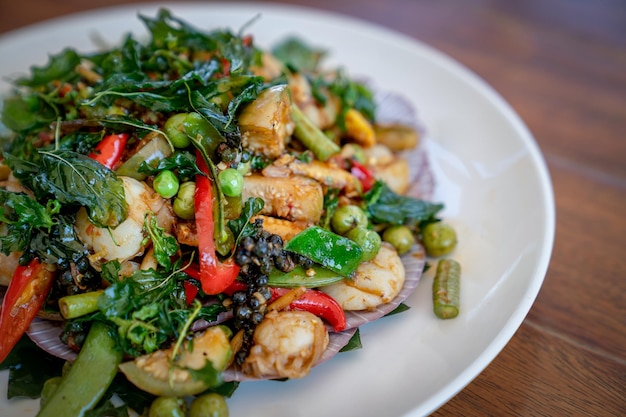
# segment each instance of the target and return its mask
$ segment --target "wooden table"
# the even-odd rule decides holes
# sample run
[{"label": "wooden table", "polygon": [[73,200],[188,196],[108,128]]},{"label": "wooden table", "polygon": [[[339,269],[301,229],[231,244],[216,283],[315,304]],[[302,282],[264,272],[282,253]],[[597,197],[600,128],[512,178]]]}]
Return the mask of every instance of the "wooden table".
[{"label": "wooden table", "polygon": [[[362,1],[330,0],[297,0],[284,3],[310,5],[327,10],[347,14],[388,27],[430,44],[453,57],[477,73],[500,92],[522,117],[533,133],[547,160],[554,186],[557,211],[556,239],[552,259],[543,288],[522,326],[502,352],[482,374],[454,398],[438,410],[434,415],[548,415],[552,416],[593,415],[624,415],[626,410],[626,192],[626,3],[622,0],[370,0]],[[126,3],[122,0],[28,0],[14,1],[2,0],[0,4],[0,33],[71,12]]]}]

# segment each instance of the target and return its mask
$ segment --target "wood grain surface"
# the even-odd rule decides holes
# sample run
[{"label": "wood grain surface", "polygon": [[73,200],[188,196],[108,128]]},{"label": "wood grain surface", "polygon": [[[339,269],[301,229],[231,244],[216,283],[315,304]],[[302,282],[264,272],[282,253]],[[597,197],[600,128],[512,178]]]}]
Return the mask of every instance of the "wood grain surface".
[{"label": "wood grain surface", "polygon": [[[500,415],[546,416],[617,416],[626,414],[626,1],[620,0],[316,0],[283,1],[283,3],[306,5],[349,15],[387,27],[429,44],[458,60],[492,85],[517,111],[533,133],[547,161],[554,187],[557,212],[556,238],[553,255],[543,288],[521,328],[497,358],[465,389],[434,413],[438,416],[457,415],[469,416]],[[73,12],[127,3],[119,0],[0,0],[0,33]]]}]

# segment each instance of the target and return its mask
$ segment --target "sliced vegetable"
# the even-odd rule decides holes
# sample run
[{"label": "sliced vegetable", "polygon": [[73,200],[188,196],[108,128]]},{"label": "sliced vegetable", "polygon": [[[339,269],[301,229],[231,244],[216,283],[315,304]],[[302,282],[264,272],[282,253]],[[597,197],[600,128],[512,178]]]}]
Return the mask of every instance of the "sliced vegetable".
[{"label": "sliced vegetable", "polygon": [[89,292],[65,296],[59,299],[58,303],[61,314],[65,319],[71,319],[92,313],[98,310],[98,299],[103,292],[103,290]]},{"label": "sliced vegetable", "polygon": [[[95,321],[92,325],[84,344],[76,360],[72,365],[69,371],[62,379],[57,388],[38,413],[37,417],[82,416],[95,405],[101,399],[117,373],[118,367],[122,359],[122,351],[116,348],[115,339],[108,328],[104,323]],[[97,378],[92,377],[97,371]]]},{"label": "sliced vegetable", "polygon": [[306,270],[300,266],[298,266],[289,272],[285,273],[275,268],[269,275],[268,285],[276,287],[293,288],[301,286],[309,288],[314,288],[332,284],[345,279],[342,275],[336,272],[318,265],[314,266]]},{"label": "sliced vegetable", "polygon": [[129,135],[128,133],[122,133],[118,134],[112,134],[104,137],[98,144],[94,150],[89,156],[93,159],[99,162],[108,168],[113,169],[119,162],[126,146]]},{"label": "sliced vegetable", "polygon": [[[332,297],[320,291],[312,289],[307,289],[305,293],[299,298],[293,301],[289,305],[289,309],[296,310],[301,310],[309,312],[327,321],[333,328],[334,332],[339,332],[345,329],[346,325],[346,319],[344,310],[341,307]],[[272,296],[270,302],[292,290],[283,288],[271,288]]]},{"label": "sliced vegetable", "polygon": [[13,275],[3,301],[0,313],[0,356],[0,363],[4,360],[22,336],[42,306],[52,286],[56,270],[55,266],[39,262],[35,257],[27,266],[18,265]]},{"label": "sliced vegetable", "polygon": [[[225,262],[220,262],[217,258],[214,234],[213,206],[214,202],[211,181],[204,175],[198,175],[196,179],[196,186],[194,199],[195,203],[195,218],[198,237],[199,251],[200,279],[203,291],[207,294],[219,294],[235,280],[239,271],[239,266],[229,259]],[[203,172],[208,173],[208,169],[201,156],[198,159],[198,166]]]},{"label": "sliced vegetable", "polygon": [[351,163],[351,174],[357,178],[361,184],[362,190],[364,192],[370,191],[376,181],[376,180],[371,170],[364,165],[358,162],[353,160]]},{"label": "sliced vegetable", "polygon": [[461,268],[459,263],[452,259],[443,259],[438,262],[437,269],[432,288],[433,304],[434,313],[438,318],[445,319],[450,319],[458,316],[460,303],[460,280]]},{"label": "sliced vegetable", "polygon": [[360,246],[353,241],[345,237],[340,236],[318,226],[314,226],[304,230],[294,237],[285,245],[285,249],[299,254],[306,257],[323,266],[344,276],[348,276],[356,269],[360,262],[363,252]]},{"label": "sliced vegetable", "polygon": [[326,161],[332,156],[340,152],[340,147],[335,143],[310,121],[304,113],[299,109],[297,105],[293,104],[291,106],[291,116],[295,124],[294,134],[308,149],[312,151],[316,158],[322,161]]},{"label": "sliced vegetable", "polygon": [[176,359],[172,359],[173,349],[157,351],[151,354],[142,356],[132,361],[122,363],[119,367],[129,381],[142,390],[157,396],[173,396],[178,397],[198,394],[221,383],[221,373],[231,361],[232,351],[227,332],[222,326],[213,326],[189,342],[185,342],[184,347],[177,354]]},{"label": "sliced vegetable", "polygon": [[149,133],[138,146],[138,150],[116,169],[115,173],[120,176],[128,176],[140,180],[147,178],[147,174],[139,171],[139,166],[144,162],[150,165],[156,164],[161,160],[168,157],[172,154],[171,146],[163,135],[159,133]]},{"label": "sliced vegetable", "polygon": [[[313,289],[307,289],[300,297],[293,301],[288,305],[287,309],[307,311],[327,321],[333,328],[335,332],[343,331],[346,326],[346,320],[345,313],[337,301],[330,296],[320,291]],[[286,288],[270,287],[271,297],[267,304],[270,304],[282,296],[292,291],[292,288]],[[235,281],[223,292],[232,297],[234,293],[247,290],[247,285],[239,281]]]}]

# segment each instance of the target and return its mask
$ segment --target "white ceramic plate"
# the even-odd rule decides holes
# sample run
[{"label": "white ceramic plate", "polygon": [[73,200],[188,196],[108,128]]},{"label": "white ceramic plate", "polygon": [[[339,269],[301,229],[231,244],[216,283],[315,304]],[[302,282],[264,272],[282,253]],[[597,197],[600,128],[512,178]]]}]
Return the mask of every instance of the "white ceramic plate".
[{"label": "white ceramic plate", "polygon": [[[232,416],[391,416],[422,416],[438,408],[468,384],[492,361],[518,329],[540,290],[552,250],[555,219],[554,202],[548,171],[532,135],[507,103],[482,80],[450,58],[417,41],[384,28],[347,17],[302,8],[262,4],[171,4],[170,9],[178,16],[201,28],[227,27],[236,30],[260,14],[249,30],[260,45],[267,46],[287,35],[296,34],[331,52],[327,65],[343,64],[352,75],[363,75],[373,79],[380,90],[402,92],[415,106],[428,134],[427,146],[437,183],[434,199],[447,204],[443,216],[456,227],[461,241],[454,257],[462,263],[462,311],[457,319],[444,321],[436,319],[432,312],[431,290],[432,272],[426,274],[416,292],[406,301],[411,310],[361,327],[363,349],[340,355],[314,369],[310,375],[302,380],[243,383],[229,403]],[[94,50],[94,36],[113,45],[127,32],[143,33],[143,27],[136,17],[137,11],[153,16],[158,8],[154,4],[101,10],[67,17],[15,31],[0,38],[0,92],[7,92],[6,78],[26,73],[31,65],[44,65],[48,55],[70,45],[85,52]],[[5,399],[7,372],[2,372],[0,380],[0,416],[35,416],[37,401]]]}]

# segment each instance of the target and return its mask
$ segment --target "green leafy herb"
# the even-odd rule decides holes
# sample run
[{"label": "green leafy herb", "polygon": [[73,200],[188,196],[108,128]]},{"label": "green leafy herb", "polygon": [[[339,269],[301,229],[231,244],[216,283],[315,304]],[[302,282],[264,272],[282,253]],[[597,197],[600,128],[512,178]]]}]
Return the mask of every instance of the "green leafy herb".
[{"label": "green leafy herb", "polygon": [[296,72],[315,72],[321,61],[326,56],[326,51],[312,47],[300,38],[294,37],[288,37],[281,42],[276,44],[272,49],[272,53],[276,58],[284,63],[287,67]]},{"label": "green leafy herb", "polygon": [[67,81],[77,76],[75,69],[80,63],[80,57],[76,51],[72,49],[65,49],[61,53],[51,56],[47,65],[43,67],[31,67],[32,76],[29,78],[22,78],[17,81],[17,84],[30,87],[39,87],[56,80]]},{"label": "green leafy herb", "polygon": [[8,128],[16,132],[27,131],[38,128],[45,127],[56,119],[57,115],[56,109],[40,96],[36,94],[27,94],[20,96],[14,96],[6,99],[3,104],[1,118],[3,124]]},{"label": "green leafy herb", "polygon": [[178,252],[179,246],[175,237],[165,233],[164,229],[158,225],[158,219],[152,214],[146,214],[144,221],[144,228],[147,232],[151,240],[155,258],[159,264],[168,270],[171,268],[172,264],[171,258]]},{"label": "green leafy herb", "polygon": [[61,204],[77,205],[86,207],[90,221],[99,227],[115,227],[127,218],[128,206],[125,199],[123,183],[113,172],[96,161],[86,156],[75,152],[64,150],[57,151],[45,151],[39,152],[39,163],[33,163],[5,153],[5,160],[17,178],[32,190],[40,198],[50,195],[54,196]]},{"label": "green leafy herb", "polygon": [[184,151],[186,152],[175,152],[172,156],[158,160],[156,165],[153,166],[146,162],[142,162],[138,170],[140,172],[153,176],[164,170],[176,171],[179,178],[192,178],[196,175],[203,175],[196,164],[196,158],[191,153]]},{"label": "green leafy herb", "polygon": [[373,221],[380,223],[403,224],[416,224],[427,221],[433,221],[437,213],[443,209],[443,204],[439,203],[432,203],[407,196],[397,194],[390,189],[384,182],[378,181],[374,185],[371,190],[366,193],[365,198],[367,205],[367,210]]},{"label": "green leafy herb", "polygon": [[350,340],[340,351],[341,352],[346,352],[354,350],[361,349],[362,345],[360,337],[360,331],[358,328]]},{"label": "green leafy herb", "polygon": [[47,231],[53,226],[54,222],[53,215],[58,213],[60,209],[60,203],[56,200],[50,200],[45,207],[28,195],[21,193],[15,193],[0,189],[0,222],[4,222],[7,226],[7,233],[0,237],[0,241],[2,252],[8,255],[10,252],[19,251],[23,251],[30,241],[31,236],[34,230],[41,227]]},{"label": "green leafy herb", "polygon": [[244,204],[240,217],[229,221],[228,225],[236,238],[235,248],[237,247],[241,239],[248,236],[252,236],[256,231],[254,225],[250,220],[262,210],[264,206],[264,200],[258,197],[252,198],[251,196]]},{"label": "green leafy herb", "polygon": [[[188,276],[178,269],[171,273],[150,269],[136,271],[130,276],[116,282],[108,287],[98,301],[99,310],[109,320],[117,324],[120,337],[120,344],[125,352],[135,356],[157,350],[171,337],[178,337],[193,311],[188,308],[182,283]],[[223,309],[220,304],[200,308],[198,317],[213,321]],[[172,268],[177,268],[178,264],[174,264]]]}]

